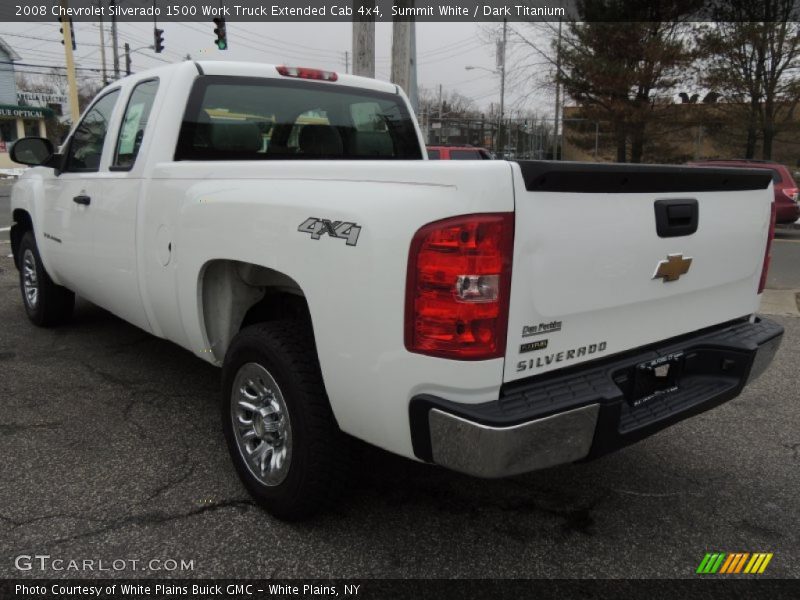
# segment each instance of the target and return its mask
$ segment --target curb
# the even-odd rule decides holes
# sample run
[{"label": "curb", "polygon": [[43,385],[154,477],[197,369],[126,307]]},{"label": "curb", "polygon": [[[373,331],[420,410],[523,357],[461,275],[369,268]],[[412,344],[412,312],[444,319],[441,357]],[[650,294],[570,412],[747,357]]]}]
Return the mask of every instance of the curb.
[{"label": "curb", "polygon": [[771,315],[795,316],[796,317],[800,316],[800,290],[785,290],[765,289],[762,295],[760,308],[758,312]]}]

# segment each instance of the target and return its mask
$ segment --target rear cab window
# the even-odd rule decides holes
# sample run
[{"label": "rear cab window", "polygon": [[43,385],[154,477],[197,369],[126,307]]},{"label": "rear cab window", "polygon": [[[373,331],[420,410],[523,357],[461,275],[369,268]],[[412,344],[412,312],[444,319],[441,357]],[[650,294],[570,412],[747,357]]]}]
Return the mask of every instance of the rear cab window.
[{"label": "rear cab window", "polygon": [[433,150],[429,149],[427,150],[428,158],[431,160],[439,160],[440,158],[440,151],[438,150]]},{"label": "rear cab window", "polygon": [[175,154],[175,160],[210,160],[375,159],[422,159],[422,152],[413,119],[399,95],[328,83],[230,76],[202,76],[197,79],[190,95]]}]

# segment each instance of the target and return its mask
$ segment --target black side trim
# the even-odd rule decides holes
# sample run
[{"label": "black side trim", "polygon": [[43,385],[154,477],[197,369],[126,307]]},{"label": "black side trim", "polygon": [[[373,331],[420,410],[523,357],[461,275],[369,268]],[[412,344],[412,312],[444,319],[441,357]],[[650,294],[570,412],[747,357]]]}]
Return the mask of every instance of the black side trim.
[{"label": "black side trim", "polygon": [[[419,395],[411,399],[409,410],[412,445],[417,458],[430,462],[432,455],[428,418],[429,410],[436,408],[479,424],[495,427],[509,427],[595,403],[600,405],[597,427],[589,458],[593,458],[637,441],[690,416],[703,412],[737,396],[748,379],[758,347],[784,334],[782,325],[759,318],[755,323],[739,320],[583,364],[504,385],[497,400],[472,405],[452,402],[432,395]],[[684,376],[679,389],[635,410],[630,403],[632,370],[640,363],[682,352]]]},{"label": "black side trim", "polygon": [[591,163],[549,161],[518,161],[527,191],[575,192],[594,193],[677,193],[715,191],[733,191],[767,189],[772,177],[771,171],[762,169],[750,169],[657,165]]}]

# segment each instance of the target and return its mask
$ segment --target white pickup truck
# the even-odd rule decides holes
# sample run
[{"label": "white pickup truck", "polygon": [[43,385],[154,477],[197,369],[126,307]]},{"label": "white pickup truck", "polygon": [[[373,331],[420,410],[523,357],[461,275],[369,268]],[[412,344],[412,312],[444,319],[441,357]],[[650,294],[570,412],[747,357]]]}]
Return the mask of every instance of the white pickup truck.
[{"label": "white pickup truck", "polygon": [[222,369],[222,424],[236,470],[250,493],[273,514],[286,519],[305,517],[335,497],[351,459],[352,436],[404,456],[482,477],[502,477],[603,455],[737,396],[770,363],[784,332],[779,325],[756,316],[769,258],[772,192],[769,172],[718,168],[520,161],[427,161],[422,137],[404,93],[394,84],[318,70],[243,63],[189,61],[130,76],[103,89],[58,153],[44,138],[22,138],[11,150],[16,162],[31,165],[12,190],[12,245],[27,315],[38,326],[58,325],[70,316],[76,293],[150,333],[169,340]]}]

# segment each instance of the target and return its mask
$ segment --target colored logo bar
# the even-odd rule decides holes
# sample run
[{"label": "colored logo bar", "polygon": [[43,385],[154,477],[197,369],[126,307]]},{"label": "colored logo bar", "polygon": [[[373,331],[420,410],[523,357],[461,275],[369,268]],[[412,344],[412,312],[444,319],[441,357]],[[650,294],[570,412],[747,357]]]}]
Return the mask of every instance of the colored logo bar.
[{"label": "colored logo bar", "polygon": [[763,574],[767,566],[773,557],[773,553],[706,553],[696,571],[699,574]]}]

